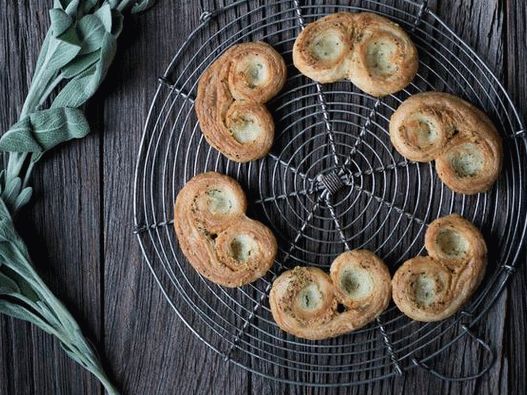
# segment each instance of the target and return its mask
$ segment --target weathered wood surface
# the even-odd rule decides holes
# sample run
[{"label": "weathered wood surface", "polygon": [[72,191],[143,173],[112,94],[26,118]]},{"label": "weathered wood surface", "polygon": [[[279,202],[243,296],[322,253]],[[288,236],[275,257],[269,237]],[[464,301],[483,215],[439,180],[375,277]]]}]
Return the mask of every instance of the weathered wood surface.
[{"label": "weathered wood surface", "polygon": [[[191,334],[167,304],[142,258],[132,230],[133,171],[143,123],[159,77],[185,37],[197,23],[202,8],[212,9],[222,5],[221,1],[160,0],[147,14],[127,18],[117,58],[102,88],[88,106],[88,116],[94,132],[87,138],[58,149],[41,164],[34,176],[36,199],[17,221],[40,272],[51,288],[73,312],[90,338],[94,339],[115,382],[127,394],[255,393],[337,393],[523,394],[527,388],[526,366],[527,272],[523,264],[508,289],[477,329],[478,333],[497,348],[497,362],[485,377],[466,384],[444,383],[424,372],[412,371],[404,377],[338,391],[305,389],[271,382],[228,364]],[[428,3],[452,28],[478,52],[505,84],[524,117],[527,110],[527,44],[526,35],[527,7],[524,0],[436,0]],[[96,381],[66,357],[55,340],[27,324],[0,316],[0,394],[94,394],[103,392]],[[6,0],[0,3],[0,127],[3,131],[15,121],[27,89],[38,50],[49,23],[46,11],[52,1],[24,2]],[[463,375],[477,370],[486,362],[473,343],[462,341],[456,350],[444,355],[435,366],[445,373]]]}]

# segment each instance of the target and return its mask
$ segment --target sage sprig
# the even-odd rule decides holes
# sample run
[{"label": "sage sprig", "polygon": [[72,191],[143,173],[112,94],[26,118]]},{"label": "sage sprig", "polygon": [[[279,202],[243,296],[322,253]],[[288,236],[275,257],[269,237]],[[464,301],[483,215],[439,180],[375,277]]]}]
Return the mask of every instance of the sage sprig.
[{"label": "sage sprig", "polygon": [[133,12],[143,11],[152,5],[155,0],[54,0],[54,7],[49,11],[51,25],[43,43],[36,65],[32,81],[18,121],[11,126],[0,139],[0,150],[8,152],[7,165],[0,172],[0,312],[31,323],[59,339],[64,350],[73,359],[95,375],[110,394],[118,394],[107,377],[95,353],[83,335],[76,321],[64,306],[52,293],[34,269],[26,246],[15,230],[13,219],[19,209],[29,202],[33,191],[29,183],[34,166],[48,150],[66,141],[86,136],[90,129],[81,107],[95,93],[102,82],[115,56],[117,39],[122,31],[123,13],[128,7]]},{"label": "sage sprig", "polygon": [[106,375],[96,355],[84,337],[76,321],[60,301],[56,298],[33,268],[26,246],[15,230],[8,209],[0,198],[0,312],[36,325],[46,332],[57,337],[66,353],[73,359],[95,375],[101,382],[109,394],[118,394]]}]

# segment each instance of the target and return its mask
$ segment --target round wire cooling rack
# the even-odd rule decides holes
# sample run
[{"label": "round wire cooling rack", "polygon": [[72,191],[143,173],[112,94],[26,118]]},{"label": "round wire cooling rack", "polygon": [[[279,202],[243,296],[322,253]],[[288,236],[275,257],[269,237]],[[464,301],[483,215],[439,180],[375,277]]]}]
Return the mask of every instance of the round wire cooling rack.
[{"label": "round wire cooling rack", "polygon": [[[504,88],[475,52],[423,3],[407,0],[379,1],[372,0],[352,1],[345,5],[323,5],[295,0],[260,1],[242,0],[202,14],[198,28],[192,31],[172,60],[158,86],[148,116],[137,161],[134,194],[135,229],[143,254],[171,306],[196,336],[228,360],[255,373],[283,382],[321,386],[338,386],[370,382],[403,373],[418,366],[446,380],[465,380],[481,376],[492,364],[494,350],[471,330],[497,299],[515,268],[524,245],[526,208],[523,197],[526,176],[520,163],[527,153],[524,125]],[[390,265],[392,272],[405,260],[422,252],[424,231],[430,221],[453,212],[460,213],[481,228],[489,242],[489,263],[485,280],[469,304],[453,318],[439,323],[418,323],[407,318],[392,305],[374,323],[347,336],[316,342],[299,339],[280,331],[271,317],[267,296],[273,281],[283,270],[299,265],[314,265],[328,269],[333,258],[347,248],[367,248],[376,252]],[[173,203],[179,190],[195,174],[213,170],[235,177],[245,188],[250,202],[249,214],[272,227],[279,241],[279,253],[272,269],[259,281],[237,289],[225,289],[203,279],[189,265],[179,249],[173,226]],[[498,183],[490,192],[469,197],[451,192],[438,180],[432,165],[407,161],[390,146],[387,120],[401,102],[411,94],[427,90],[439,90],[457,94],[487,111],[504,137],[504,168]],[[269,105],[276,122],[276,140],[269,156],[244,165],[228,161],[204,141],[193,109],[197,83],[203,71],[224,51],[236,42],[263,40],[273,45],[284,57],[288,66],[288,81],[280,94]],[[420,71],[409,88],[381,100],[364,94],[347,81],[321,86],[299,74],[292,65],[291,54],[294,39],[308,22],[337,11],[372,11],[390,18],[410,33],[420,52]],[[431,367],[438,356],[467,334],[488,354],[485,367],[471,377],[447,378]]]}]

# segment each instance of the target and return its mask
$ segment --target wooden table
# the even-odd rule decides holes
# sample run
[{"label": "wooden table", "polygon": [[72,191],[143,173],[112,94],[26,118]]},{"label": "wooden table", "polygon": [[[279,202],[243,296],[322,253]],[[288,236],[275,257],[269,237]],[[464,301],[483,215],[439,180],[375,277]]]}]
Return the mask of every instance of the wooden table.
[{"label": "wooden table", "polygon": [[[89,103],[87,112],[93,131],[90,136],[53,151],[34,173],[35,199],[18,219],[18,226],[29,246],[38,270],[53,290],[68,306],[101,352],[108,371],[123,391],[128,394],[303,393],[304,389],[268,381],[228,364],[191,334],[165,301],[141,255],[138,244],[132,234],[132,183],[135,160],[148,107],[156,86],[156,80],[190,30],[197,25],[201,9],[221,7],[221,1],[158,0],[158,5],[145,14],[127,17],[116,60],[99,92]],[[412,371],[402,378],[339,391],[345,393],[486,394],[522,394],[527,390],[526,368],[527,274],[524,264],[487,318],[477,328],[478,333],[497,348],[497,361],[487,376],[465,384],[446,384],[424,372]],[[524,0],[436,0],[428,4],[480,54],[506,86],[524,117],[527,109],[527,6]],[[54,339],[26,323],[0,316],[0,394],[93,394],[102,392],[101,387],[91,376],[66,357]],[[38,51],[49,25],[47,10],[53,1],[23,2],[10,0],[0,2],[0,127],[3,131],[16,120],[28,87]],[[461,375],[476,371],[485,362],[472,342],[462,341],[456,351],[442,357],[441,366],[448,374]],[[325,390],[315,390],[308,393],[330,393]]]}]

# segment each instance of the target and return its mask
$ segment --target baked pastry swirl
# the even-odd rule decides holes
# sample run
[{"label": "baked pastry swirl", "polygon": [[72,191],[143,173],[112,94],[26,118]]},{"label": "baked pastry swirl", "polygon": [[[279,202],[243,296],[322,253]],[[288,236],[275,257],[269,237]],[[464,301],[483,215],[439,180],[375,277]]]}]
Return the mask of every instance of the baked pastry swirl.
[{"label": "baked pastry swirl", "polygon": [[438,176],[453,191],[465,194],[473,194],[486,191],[494,184],[498,177],[502,166],[502,140],[489,118],[481,111],[469,103],[453,95],[439,92],[426,92],[411,96],[401,104],[391,117],[389,129],[392,143],[397,151],[408,159],[421,162],[427,162],[435,159]]},{"label": "baked pastry swirl", "polygon": [[175,230],[182,251],[194,269],[212,282],[228,287],[237,287],[254,281],[264,275],[272,265],[277,252],[277,242],[271,231],[263,224],[246,216],[247,201],[244,192],[238,183],[230,177],[214,172],[207,172],[194,177],[180,190],[175,203]]},{"label": "baked pastry swirl", "polygon": [[425,247],[428,252],[429,256],[418,256],[407,261],[398,269],[393,278],[392,283],[393,300],[401,311],[412,319],[425,322],[442,320],[454,314],[463,305],[474,292],[482,281],[485,271],[487,250],[485,242],[481,233],[474,225],[459,215],[453,214],[436,220],[431,223],[425,235]]},{"label": "baked pastry swirl", "polygon": [[[381,259],[368,250],[355,250],[342,253],[332,263],[329,276],[319,268],[311,267],[297,267],[281,274],[273,283],[269,298],[272,315],[280,328],[289,333],[301,338],[317,340],[338,336],[359,329],[379,316],[389,304],[391,293],[389,270]],[[340,312],[339,304],[345,307],[345,311]]]},{"label": "baked pastry swirl", "polygon": [[201,129],[208,143],[231,160],[238,162],[245,162],[261,158],[269,152],[274,138],[274,123],[271,115],[264,104],[280,91],[286,80],[286,65],[281,55],[269,45],[262,42],[250,42],[232,46],[212,64],[207,68],[199,80],[197,97],[195,103],[196,112]]},{"label": "baked pastry swirl", "polygon": [[418,67],[418,54],[414,44],[406,33],[395,23],[386,18],[369,12],[355,13],[342,12],[329,15],[307,25],[297,38],[293,48],[293,63],[303,75],[321,83],[329,83],[347,78],[360,89],[369,94],[379,97],[394,93],[406,87],[416,75]]}]

